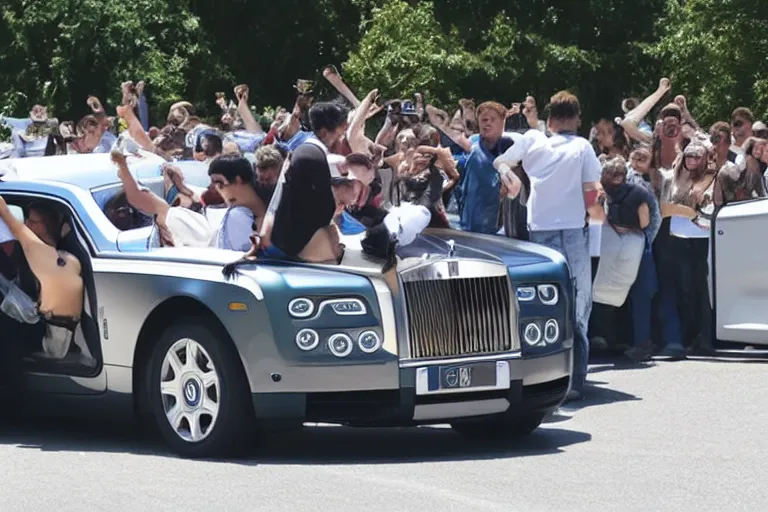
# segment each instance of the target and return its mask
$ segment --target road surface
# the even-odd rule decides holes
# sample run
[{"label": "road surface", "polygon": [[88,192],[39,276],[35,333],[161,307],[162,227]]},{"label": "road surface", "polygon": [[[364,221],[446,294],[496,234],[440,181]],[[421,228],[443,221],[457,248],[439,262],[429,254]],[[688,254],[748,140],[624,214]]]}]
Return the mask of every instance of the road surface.
[{"label": "road surface", "polygon": [[44,510],[67,511],[249,511],[292,512],[321,510],[346,511],[611,511],[677,511],[766,510],[768,495],[763,479],[768,463],[767,367],[764,362],[700,361],[655,364],[648,367],[619,367],[608,363],[591,367],[591,399],[552,417],[524,443],[488,444],[467,442],[444,427],[384,430],[355,430],[338,427],[312,427],[300,432],[271,437],[262,453],[237,461],[187,461],[169,455],[158,441],[139,437],[131,429],[58,420],[29,420],[0,423],[0,512]]}]

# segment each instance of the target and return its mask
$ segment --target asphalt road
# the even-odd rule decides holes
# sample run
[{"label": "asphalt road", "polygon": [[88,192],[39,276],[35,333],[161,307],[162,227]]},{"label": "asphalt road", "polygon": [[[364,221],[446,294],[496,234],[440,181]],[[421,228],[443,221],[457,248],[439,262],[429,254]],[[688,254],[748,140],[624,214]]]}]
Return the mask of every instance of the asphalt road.
[{"label": "asphalt road", "polygon": [[0,511],[219,511],[440,511],[680,511],[767,510],[768,496],[763,476],[768,465],[766,363],[757,362],[689,361],[619,369],[613,363],[592,367],[590,399],[551,418],[524,443],[468,443],[445,428],[354,430],[337,427],[312,427],[301,432],[271,437],[264,451],[246,460],[211,462],[181,460],[165,452],[161,444],[108,424],[86,424],[57,420],[26,420],[0,424]]}]

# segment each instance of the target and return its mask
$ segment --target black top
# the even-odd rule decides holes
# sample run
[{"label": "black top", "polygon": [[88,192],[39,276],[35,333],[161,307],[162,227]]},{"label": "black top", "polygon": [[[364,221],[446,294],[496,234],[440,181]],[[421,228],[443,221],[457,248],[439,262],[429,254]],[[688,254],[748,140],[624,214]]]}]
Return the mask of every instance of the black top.
[{"label": "black top", "polygon": [[34,300],[39,299],[40,283],[36,276],[32,273],[20,243],[14,240],[11,256],[9,256],[2,250],[0,250],[0,271],[6,279],[11,280],[18,278],[18,285],[21,290]]},{"label": "black top", "polygon": [[335,210],[335,202],[331,188],[331,176],[326,154],[320,147],[310,142],[304,142],[292,153],[289,167],[286,172],[280,200],[276,210],[271,240],[275,246],[291,257],[296,257],[308,243],[317,230],[326,227],[331,223]]},{"label": "black top", "polygon": [[624,184],[606,191],[608,198],[608,209],[607,218],[611,225],[641,230],[638,209],[643,203],[650,204],[652,200],[648,191],[644,186],[625,183]]}]

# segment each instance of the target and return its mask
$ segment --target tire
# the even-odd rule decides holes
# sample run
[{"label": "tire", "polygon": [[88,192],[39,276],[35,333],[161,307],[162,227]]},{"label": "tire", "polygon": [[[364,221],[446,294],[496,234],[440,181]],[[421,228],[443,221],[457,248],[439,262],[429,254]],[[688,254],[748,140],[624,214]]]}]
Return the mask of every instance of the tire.
[{"label": "tire", "polygon": [[[147,363],[144,379],[146,399],[153,417],[164,439],[172,451],[185,458],[225,457],[237,454],[243,447],[248,434],[253,435],[253,411],[248,383],[239,357],[226,332],[213,322],[189,318],[179,320],[164,331],[157,342]],[[194,363],[188,358],[191,349]],[[171,424],[171,416],[177,425]]]},{"label": "tire", "polygon": [[515,411],[484,418],[462,420],[451,423],[452,429],[464,436],[471,438],[482,439],[518,439],[529,435],[539,427],[547,413],[537,412],[522,413]]}]

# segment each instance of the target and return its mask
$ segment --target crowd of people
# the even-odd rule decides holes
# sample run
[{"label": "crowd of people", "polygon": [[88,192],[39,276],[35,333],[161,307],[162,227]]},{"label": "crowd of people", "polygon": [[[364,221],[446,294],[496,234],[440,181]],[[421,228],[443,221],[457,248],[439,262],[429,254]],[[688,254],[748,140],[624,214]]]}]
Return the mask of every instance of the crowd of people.
[{"label": "crowd of people", "polygon": [[[93,112],[75,124],[49,119],[45,107],[36,104],[26,119],[0,118],[12,131],[12,142],[0,146],[0,159],[83,153],[110,153],[124,186],[123,205],[152,217],[158,229],[157,245],[227,248],[246,253],[242,261],[265,258],[337,263],[343,256],[342,234],[364,234],[363,249],[386,259],[385,272],[393,266],[395,244],[408,244],[425,226],[454,229],[536,242],[561,252],[569,263],[576,290],[574,380],[570,400],[583,395],[590,350],[626,345],[625,356],[640,363],[657,355],[678,358],[712,351],[708,269],[709,223],[717,208],[727,203],[766,195],[763,176],[768,166],[768,128],[743,106],[734,110],[730,120],[718,122],[705,131],[693,118],[682,95],[662,104],[673,87],[667,78],[643,101],[628,97],[616,110],[624,114],[594,122],[588,139],[577,135],[583,128],[578,97],[564,90],[551,97],[545,122],[533,97],[509,107],[493,101],[461,100],[453,114],[426,103],[421,95],[381,102],[376,89],[358,99],[332,66],[323,73],[341,97],[328,103],[315,101],[311,82],[298,80],[296,101],[291,111],[280,109],[270,127],[262,127],[252,114],[247,85],[236,86],[234,102],[217,93],[221,116],[216,123],[206,124],[187,101],[172,105],[162,128],[151,124],[142,82],[122,84],[122,103],[110,117],[96,97],[86,100]],[[127,161],[142,150],[165,158],[166,197],[159,197],[135,181]],[[175,161],[195,160],[209,164],[210,187],[200,191],[186,185]],[[105,209],[117,227],[128,229],[136,219],[117,203]],[[227,206],[223,218],[213,223],[210,211],[217,205]],[[366,127],[384,118],[376,137],[366,136]]]}]

